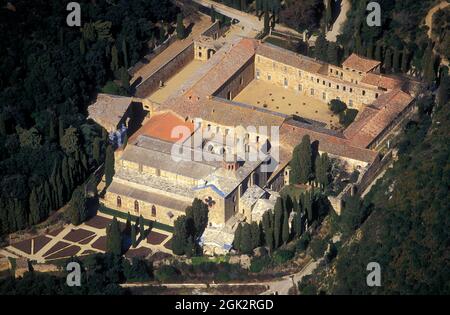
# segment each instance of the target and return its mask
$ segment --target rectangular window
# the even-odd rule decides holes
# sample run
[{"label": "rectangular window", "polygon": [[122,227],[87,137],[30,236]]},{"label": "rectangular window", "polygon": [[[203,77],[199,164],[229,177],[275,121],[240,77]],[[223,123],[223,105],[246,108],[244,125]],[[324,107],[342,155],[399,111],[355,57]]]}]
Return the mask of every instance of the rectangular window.
[{"label": "rectangular window", "polygon": [[259,79],[260,77],[260,71],[258,68],[256,71],[256,78]]},{"label": "rectangular window", "polygon": [[298,86],[298,90],[300,93],[303,89],[301,84],[299,84]]},{"label": "rectangular window", "polygon": [[269,82],[270,80],[271,82],[271,75],[269,74],[267,78]]},{"label": "rectangular window", "polygon": [[322,96],[323,100],[326,100],[326,93],[324,92],[323,91]]},{"label": "rectangular window", "polygon": [[311,89],[310,92],[311,95],[314,96],[314,91],[315,93],[314,89]]},{"label": "rectangular window", "polygon": [[349,107],[353,107],[353,100],[350,99],[349,102]]},{"label": "rectangular window", "polygon": [[301,79],[302,76],[302,72],[300,71],[299,70],[298,74]]},{"label": "rectangular window", "polygon": [[287,87],[288,87],[288,79],[286,78],[284,78],[284,86]]}]

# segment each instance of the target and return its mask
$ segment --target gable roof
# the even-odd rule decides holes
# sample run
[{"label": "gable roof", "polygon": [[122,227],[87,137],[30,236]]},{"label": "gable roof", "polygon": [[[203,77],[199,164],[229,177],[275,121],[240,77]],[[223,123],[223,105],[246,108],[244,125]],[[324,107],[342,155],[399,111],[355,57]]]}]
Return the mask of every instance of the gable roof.
[{"label": "gable roof", "polygon": [[379,65],[381,65],[379,61],[366,58],[360,56],[354,53],[353,53],[343,62],[342,66],[345,68],[347,67],[351,69],[352,69],[366,73],[370,71]]},{"label": "gable roof", "polygon": [[388,90],[399,89],[402,85],[402,81],[396,78],[389,77],[384,75],[372,73],[368,73],[360,82],[364,84],[372,85],[381,88]]},{"label": "gable roof", "polygon": [[363,147],[367,147],[397,118],[399,114],[403,112],[411,103],[413,99],[410,95],[400,90],[396,90],[383,94],[372,104],[366,107],[357,117],[356,121],[349,126],[344,132],[345,137],[350,140],[352,144]]},{"label": "gable roof", "polygon": [[[170,142],[177,142],[180,140],[184,140],[194,132],[194,124],[189,121],[185,121],[178,116],[171,112],[163,112],[165,113],[156,114],[152,115],[149,121],[148,121],[137,131],[132,136],[129,141],[132,142],[136,139],[141,135],[145,135],[154,138]],[[173,137],[172,134],[173,130],[178,127],[185,128],[190,131],[189,135],[178,135]]]}]

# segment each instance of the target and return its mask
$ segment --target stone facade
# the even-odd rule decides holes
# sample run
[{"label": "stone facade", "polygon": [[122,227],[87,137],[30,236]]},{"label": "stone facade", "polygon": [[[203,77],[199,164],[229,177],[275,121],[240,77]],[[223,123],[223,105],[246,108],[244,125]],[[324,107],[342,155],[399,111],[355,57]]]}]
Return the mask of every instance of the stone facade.
[{"label": "stone facade", "polygon": [[326,64],[320,72],[312,73],[274,60],[261,55],[256,54],[255,59],[255,78],[279,86],[295,91],[300,94],[316,98],[326,103],[334,99],[339,99],[347,104],[351,108],[362,109],[364,104],[369,104],[376,100],[381,92],[376,88],[368,86],[364,86],[360,84],[362,77],[358,72],[354,72]]}]

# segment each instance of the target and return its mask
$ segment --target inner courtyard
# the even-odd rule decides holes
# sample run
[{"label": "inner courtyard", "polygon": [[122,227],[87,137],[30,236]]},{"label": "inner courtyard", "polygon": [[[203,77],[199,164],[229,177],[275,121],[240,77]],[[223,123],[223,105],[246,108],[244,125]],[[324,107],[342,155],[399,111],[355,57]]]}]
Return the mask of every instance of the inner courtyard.
[{"label": "inner courtyard", "polygon": [[267,109],[268,110],[288,115],[297,115],[303,118],[309,119],[326,124],[327,128],[334,129],[340,127],[339,121],[338,117],[329,110],[327,103],[323,102],[318,99],[310,97],[301,92],[296,91],[282,87],[259,80],[252,80],[233,100],[233,101]]}]

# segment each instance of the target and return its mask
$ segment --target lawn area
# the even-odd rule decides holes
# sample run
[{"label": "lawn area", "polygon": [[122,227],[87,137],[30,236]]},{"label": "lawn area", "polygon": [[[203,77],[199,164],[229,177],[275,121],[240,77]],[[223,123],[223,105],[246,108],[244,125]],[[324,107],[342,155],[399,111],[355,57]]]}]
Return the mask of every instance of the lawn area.
[{"label": "lawn area", "polygon": [[230,257],[228,256],[206,257],[208,256],[199,256],[197,257],[192,257],[191,260],[191,264],[194,265],[198,265],[200,264],[209,262],[214,263],[220,263],[224,262],[224,263],[228,262]]}]

